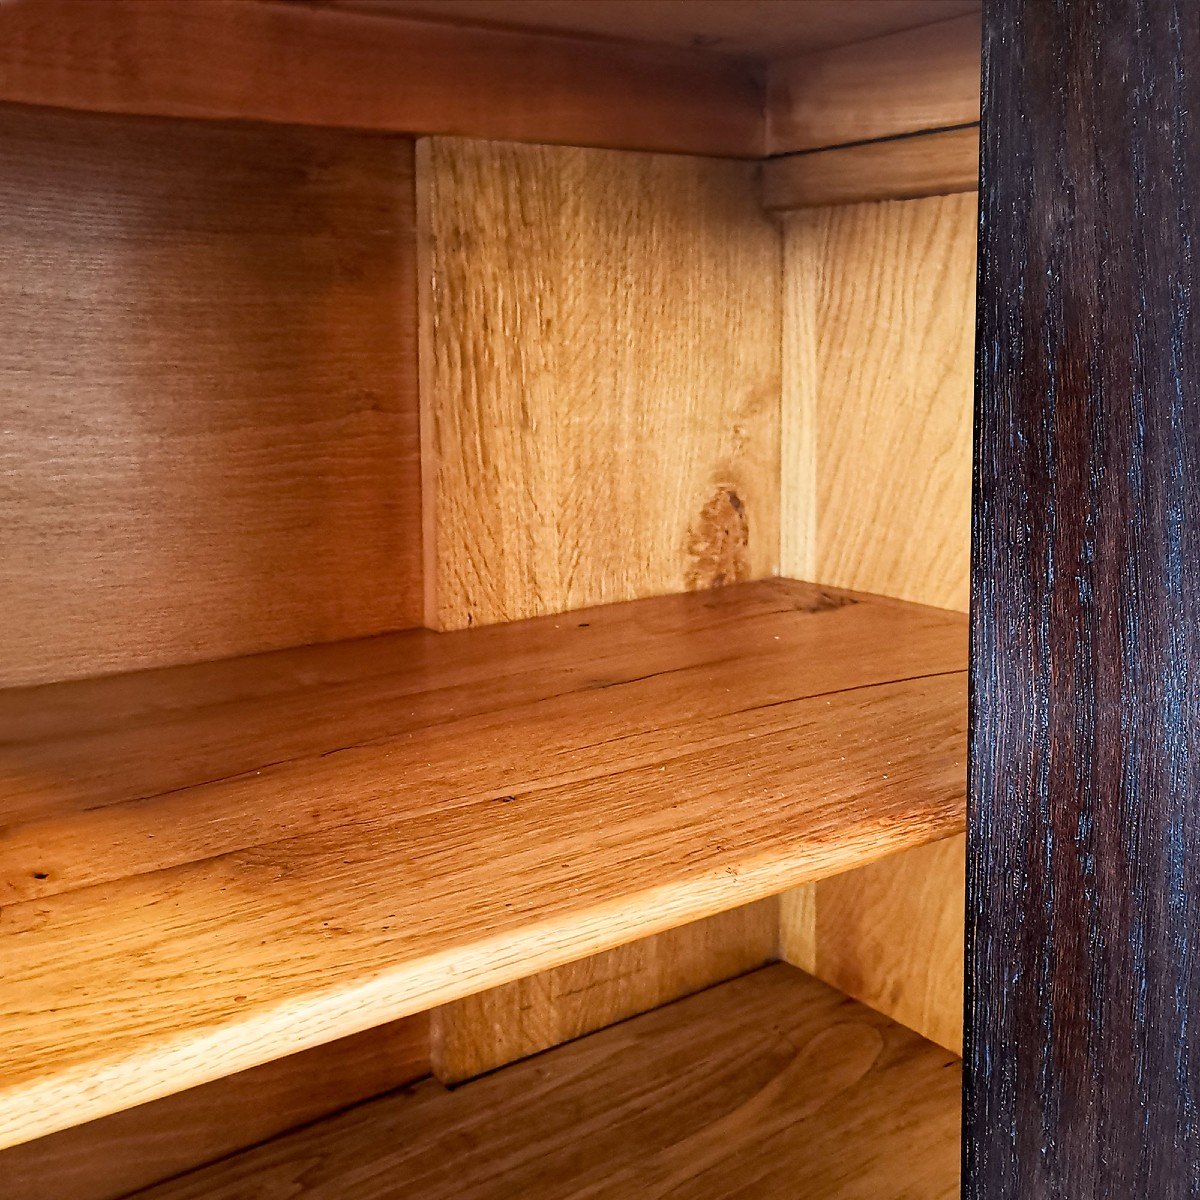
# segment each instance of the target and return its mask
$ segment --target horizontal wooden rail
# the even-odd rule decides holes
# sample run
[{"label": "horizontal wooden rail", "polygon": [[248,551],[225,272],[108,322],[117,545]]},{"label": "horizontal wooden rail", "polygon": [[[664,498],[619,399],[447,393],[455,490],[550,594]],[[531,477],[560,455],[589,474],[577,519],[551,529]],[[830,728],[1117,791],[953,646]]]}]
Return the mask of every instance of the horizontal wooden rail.
[{"label": "horizontal wooden rail", "polygon": [[750,63],[686,49],[436,23],[258,0],[17,0],[0,6],[0,101],[129,114],[262,120],[286,123],[740,157],[758,157],[763,151],[762,87]]},{"label": "horizontal wooden rail", "polygon": [[777,212],[817,206],[877,200],[904,199],[975,191],[978,187],[979,129],[977,125],[770,159],[763,166],[763,204],[769,210]]},{"label": "horizontal wooden rail", "polygon": [[767,122],[767,154],[785,154],[974,123],[979,121],[981,25],[977,15],[958,18],[825,51],[783,60],[771,64],[768,77]]},{"label": "horizontal wooden rail", "polygon": [[978,119],[980,30],[977,16],[962,17],[825,51],[771,62],[763,91],[763,63],[675,46],[611,41],[562,33],[450,24],[271,0],[11,0],[0,6],[0,101],[139,115],[262,120],[297,124],[751,158],[819,148],[974,122]]}]

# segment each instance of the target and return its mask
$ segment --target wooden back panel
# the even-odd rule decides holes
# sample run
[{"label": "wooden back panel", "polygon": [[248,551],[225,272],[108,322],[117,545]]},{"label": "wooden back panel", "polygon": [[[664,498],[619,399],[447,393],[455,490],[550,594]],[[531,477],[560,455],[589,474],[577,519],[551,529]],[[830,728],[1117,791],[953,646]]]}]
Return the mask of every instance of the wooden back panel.
[{"label": "wooden back panel", "polygon": [[428,620],[433,627],[458,628],[769,576],[778,562],[780,297],[779,234],[760,208],[756,170],[751,164],[715,159],[436,139],[421,143],[420,189],[423,302],[422,401],[428,445]]},{"label": "wooden back panel", "polygon": [[412,143],[400,138],[274,127],[231,126],[75,115],[0,107],[0,614],[0,685],[25,684],[234,655],[294,644],[372,634],[419,623],[421,588]]}]

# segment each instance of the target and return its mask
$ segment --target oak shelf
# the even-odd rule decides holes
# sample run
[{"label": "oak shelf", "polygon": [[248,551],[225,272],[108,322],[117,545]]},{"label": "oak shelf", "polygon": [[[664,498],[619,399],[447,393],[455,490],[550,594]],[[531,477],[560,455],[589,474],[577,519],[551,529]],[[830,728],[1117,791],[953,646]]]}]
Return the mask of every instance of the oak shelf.
[{"label": "oak shelf", "polygon": [[287,1195],[354,1196],[358,1200],[511,1200],[626,1200],[630,1196],[695,1200],[956,1200],[959,1193],[960,1064],[955,1056],[791,967],[778,963],[448,1091],[431,1079],[141,1193],[137,1200],[235,1200]]},{"label": "oak shelf", "polygon": [[778,579],[449,634],[418,631],[214,663],[0,693],[0,1147],[49,1133],[958,832],[963,828],[966,624],[962,615]]}]

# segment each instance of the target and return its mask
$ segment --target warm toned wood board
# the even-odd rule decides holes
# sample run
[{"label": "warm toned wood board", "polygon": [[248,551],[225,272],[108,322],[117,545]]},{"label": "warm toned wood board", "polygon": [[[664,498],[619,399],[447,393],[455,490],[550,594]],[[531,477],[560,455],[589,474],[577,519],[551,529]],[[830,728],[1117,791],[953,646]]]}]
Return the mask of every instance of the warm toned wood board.
[{"label": "warm toned wood board", "polygon": [[429,1075],[430,1023],[427,1013],[398,1022],[389,1023],[112,1116],[0,1151],[0,1174],[5,1200],[114,1200]]},{"label": "warm toned wood board", "polygon": [[980,79],[981,21],[977,13],[829,50],[771,62],[768,72],[767,125],[767,154],[783,154],[973,123],[980,119]]},{"label": "warm toned wood board", "polygon": [[766,209],[777,212],[828,205],[976,192],[978,188],[979,128],[975,125],[953,130],[945,130],[770,159],[763,164],[763,198]]},{"label": "warm toned wood board", "polygon": [[[774,581],[600,609],[552,620],[493,626],[450,638],[419,631],[334,645],[308,647],[228,661],[22,690],[0,690],[0,808],[7,828],[0,853],[12,852],[17,825],[52,828],[60,841],[65,829],[58,819],[110,821],[101,808],[228,778],[310,755],[329,755],[348,746],[415,734],[472,717],[489,718],[505,726],[547,704],[649,728],[664,715],[653,707],[676,672],[716,662],[722,672],[737,678],[746,662],[770,661],[809,635],[792,623],[797,608],[837,608],[845,597],[785,580]],[[23,877],[15,860],[0,868],[0,904],[87,882],[81,855],[68,855],[49,863],[46,881]],[[889,669],[895,679],[921,673],[929,656],[923,638],[862,662],[857,683],[869,682],[877,669]],[[939,614],[923,614],[921,628],[938,632],[937,658],[962,635]],[[610,684],[644,700],[638,713],[613,710],[596,684]],[[726,712],[723,697],[707,689],[690,698],[688,712]],[[860,625],[852,620],[844,631],[852,649]],[[791,680],[776,680],[784,695]],[[687,691],[668,692],[678,701]]]},{"label": "warm toned wood board", "polygon": [[711,52],[770,58],[829,48],[979,11],[978,0],[763,0],[579,0],[323,0],[341,7],[378,13],[477,23],[481,22],[687,46]]},{"label": "warm toned wood board", "polygon": [[341,133],[108,118],[0,106],[0,512],[0,683],[12,685],[202,659],[410,627],[422,618],[412,143],[403,139]]},{"label": "warm toned wood board", "polygon": [[789,217],[785,231],[785,304],[781,566],[784,573],[965,611],[967,607],[976,217],[977,197],[963,195],[809,210]]},{"label": "warm toned wood board", "polygon": [[762,86],[754,64],[684,49],[381,17],[294,2],[258,3],[241,0],[39,0],[0,6],[0,100],[96,111],[183,117],[232,118],[420,134],[437,133],[556,143],[754,157],[763,149]]},{"label": "warm toned wood board", "polygon": [[[816,946],[816,904],[818,883],[811,883],[785,892],[778,897],[779,909],[779,927],[778,958],[814,975],[817,971]],[[900,855],[892,856],[892,861],[904,856]]]},{"label": "warm toned wood board", "polygon": [[457,628],[767,576],[775,572],[778,552],[780,255],[778,231],[761,211],[754,167],[729,161],[435,139],[419,146],[422,279],[422,408],[427,447],[428,624]]},{"label": "warm toned wood board", "polygon": [[965,867],[963,838],[959,836],[902,853],[781,897],[781,956],[955,1053],[961,1053],[962,1042]]},{"label": "warm toned wood board", "polygon": [[426,1200],[611,1200],[684,1198],[694,1200],[958,1200],[960,1064],[952,1055],[786,965],[776,964],[447,1092],[434,1082],[419,1085],[412,1094],[385,1098],[146,1193],[138,1200],[255,1200],[300,1194],[382,1200],[411,1195]]},{"label": "warm toned wood board", "polygon": [[[965,621],[958,615],[772,580],[711,593],[657,599],[515,625],[441,635],[419,630],[345,648],[314,648],[231,665],[225,686],[216,667],[181,668],[139,680],[100,681],[20,693],[12,729],[4,727],[4,807],[27,813],[0,840],[4,977],[0,990],[0,1142],[25,1140],[301,1049],[734,907],[962,829]],[[24,807],[24,780],[40,797]]]},{"label": "warm toned wood board", "polygon": [[536,1053],[749,971],[776,959],[779,927],[778,897],[726,912],[459,1000],[435,1010],[432,1019],[433,1068],[440,1081],[453,1084]]}]

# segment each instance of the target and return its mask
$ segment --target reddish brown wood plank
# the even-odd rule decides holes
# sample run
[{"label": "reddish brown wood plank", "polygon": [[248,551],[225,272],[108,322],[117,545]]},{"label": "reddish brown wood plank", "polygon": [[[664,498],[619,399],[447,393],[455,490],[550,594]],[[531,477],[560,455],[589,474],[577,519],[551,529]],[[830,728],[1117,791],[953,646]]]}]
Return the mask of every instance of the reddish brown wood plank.
[{"label": "reddish brown wood plank", "polygon": [[209,118],[235,118],[425,134],[449,134],[522,141],[754,157],[762,152],[762,88],[750,64],[673,47],[610,43],[593,39],[379,17],[297,3],[252,3],[241,0],[40,0],[0,6],[0,100],[106,112]]}]

